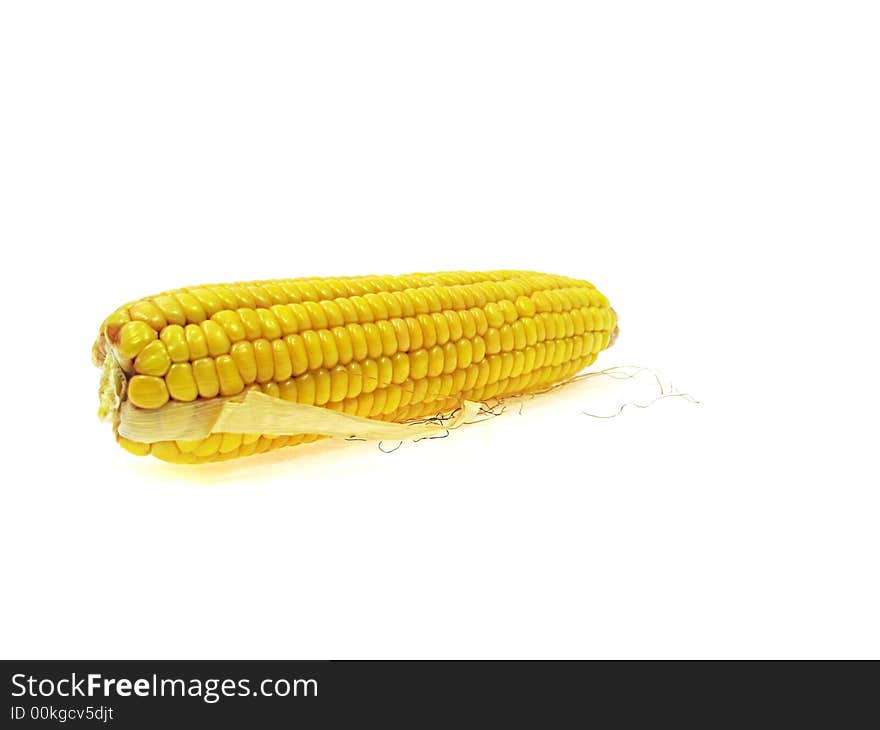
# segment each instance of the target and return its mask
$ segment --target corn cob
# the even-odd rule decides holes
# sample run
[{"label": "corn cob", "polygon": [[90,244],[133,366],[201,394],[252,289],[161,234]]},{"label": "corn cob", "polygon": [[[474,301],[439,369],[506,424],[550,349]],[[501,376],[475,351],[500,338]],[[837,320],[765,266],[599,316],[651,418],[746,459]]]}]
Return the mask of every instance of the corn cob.
[{"label": "corn cob", "polygon": [[[141,299],[120,307],[104,321],[92,353],[97,365],[113,364],[120,371],[119,395],[139,409],[160,410],[169,402],[187,402],[236,395],[253,388],[275,397],[373,419],[400,422],[451,411],[465,400],[482,401],[546,388],[588,367],[616,336],[616,317],[606,298],[587,281],[524,271],[491,271],[311,279],[286,279],[184,288]],[[316,440],[316,435],[275,436],[220,433],[195,441],[133,442],[116,433],[117,441],[132,453],[180,463],[197,463],[229,459]],[[103,390],[103,411],[114,410]]]}]

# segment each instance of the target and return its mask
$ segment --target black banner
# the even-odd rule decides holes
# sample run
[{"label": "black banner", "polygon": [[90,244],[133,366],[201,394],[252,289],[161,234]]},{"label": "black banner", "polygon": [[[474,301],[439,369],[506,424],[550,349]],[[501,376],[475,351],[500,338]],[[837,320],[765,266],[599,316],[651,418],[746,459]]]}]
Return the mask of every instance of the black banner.
[{"label": "black banner", "polygon": [[837,726],[853,726],[854,720],[877,714],[868,704],[877,687],[877,664],[738,662],[451,662],[155,661],[3,661],[7,700],[0,725],[13,728],[60,726],[129,728],[248,727],[343,727],[364,726],[416,728],[439,722],[456,727],[497,727],[499,723],[541,727],[573,727],[601,720],[603,725],[624,726],[665,721],[710,726],[722,719],[743,722],[749,726],[788,725],[798,716]]}]

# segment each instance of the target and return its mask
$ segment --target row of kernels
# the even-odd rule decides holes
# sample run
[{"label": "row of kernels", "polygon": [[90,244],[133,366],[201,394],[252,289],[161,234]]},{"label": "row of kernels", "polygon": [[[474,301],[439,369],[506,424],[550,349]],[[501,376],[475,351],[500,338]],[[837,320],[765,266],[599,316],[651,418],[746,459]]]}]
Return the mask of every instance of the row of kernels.
[{"label": "row of kernels", "polygon": [[539,390],[550,385],[561,381],[590,365],[596,357],[591,355],[582,357],[569,363],[546,367],[523,375],[503,378],[474,389],[463,394],[463,399],[477,401],[485,401],[495,398],[502,398],[527,393],[533,390]]},{"label": "row of kernels", "polygon": [[395,307],[406,306],[405,297],[400,296],[404,289],[420,287],[420,280],[412,277],[373,277],[348,285],[337,279],[295,280],[224,285],[211,285],[166,292],[157,296],[135,302],[128,306],[127,313],[132,319],[146,322],[158,330],[170,323],[175,324],[198,323],[224,310],[235,310],[241,308],[267,308],[294,303],[316,303],[328,300],[341,300],[353,297],[367,297],[372,306],[390,306]]},{"label": "row of kernels", "polygon": [[557,365],[580,357],[582,353],[590,351],[592,334],[549,343],[543,343],[513,352],[506,352],[473,361],[459,357],[457,352],[439,348],[429,352],[422,350],[417,358],[402,356],[397,359],[381,358],[328,369],[321,368],[278,383],[264,383],[259,386],[264,393],[305,404],[321,406],[353,399],[393,385],[400,385],[405,393],[416,393],[421,387],[420,380],[440,379],[448,375],[455,379],[468,370],[477,378],[478,368],[483,368],[489,380],[516,375],[546,366]]},{"label": "row of kernels", "polygon": [[413,382],[412,388],[408,388],[409,383],[402,385],[393,385],[343,401],[335,409],[349,414],[367,418],[381,418],[385,416],[394,415],[399,418],[401,409],[419,407],[423,404],[429,404],[428,412],[433,410],[442,411],[443,407],[437,402],[449,398],[460,401],[460,394],[475,387],[484,386],[494,374],[487,362],[483,367],[475,365],[454,372]]},{"label": "row of kernels", "polygon": [[139,455],[151,454],[159,459],[175,463],[191,464],[209,461],[217,461],[259,453],[285,446],[297,445],[312,442],[323,437],[312,434],[273,437],[256,434],[225,434],[215,434],[197,441],[163,441],[150,444],[142,444],[117,436],[119,443],[130,452]]},{"label": "row of kernels", "polygon": [[[119,329],[115,343],[117,352],[122,359],[136,359],[148,346],[152,346],[151,352],[147,354],[142,362],[149,362],[151,370],[157,367],[156,357],[167,358],[169,362],[184,362],[207,356],[215,356],[228,353],[232,345],[224,327],[212,320],[206,320],[199,324],[190,324],[183,327],[179,325],[171,325],[161,328],[161,338],[155,329],[145,322],[135,320],[126,323]],[[166,352],[160,356],[159,347]]]},{"label": "row of kernels", "polygon": [[[407,296],[401,296],[407,290],[434,289],[433,300],[439,299],[442,307],[459,309],[483,305],[488,301],[480,290],[483,283],[499,298],[514,299],[541,290],[557,290],[574,287],[592,289],[592,284],[564,277],[526,272],[450,272],[436,275],[416,275],[396,277],[354,277],[338,279],[273,280],[224,285],[210,285],[170,291],[126,305],[105,320],[104,332],[112,338],[114,328],[132,319],[149,323],[158,331],[168,324],[197,323],[225,309],[253,308],[269,308],[276,305],[312,301],[337,300],[377,293],[392,309],[396,306],[407,307]],[[397,306],[387,295],[395,295]]]},{"label": "row of kernels", "polygon": [[[347,322],[339,325],[340,320],[291,316],[289,311],[279,320],[274,319],[274,313],[261,309],[261,325],[259,335],[268,339],[276,339],[279,335],[306,334],[310,332],[331,329],[338,346],[348,351],[350,345],[355,348],[353,358],[364,357],[358,353],[364,350],[372,357],[377,357],[380,351],[387,355],[433,345],[485,333],[488,327],[498,327],[539,316],[546,322],[551,318],[569,328],[568,317],[574,317],[574,331],[611,329],[612,317],[610,309],[599,309],[585,306],[561,312],[532,312],[526,305],[518,306],[506,299],[483,307],[460,311],[451,310],[378,320],[371,322]],[[258,332],[256,326],[244,332],[240,316],[233,312],[224,312],[222,318],[213,320],[224,326],[228,340],[254,339]],[[222,338],[217,338],[218,348],[222,346]]]},{"label": "row of kernels", "polygon": [[207,357],[200,358],[190,363],[174,363],[168,369],[164,377],[140,373],[131,377],[128,382],[128,399],[138,407],[152,409],[159,408],[172,398],[177,401],[189,402],[199,398],[212,398],[219,395],[226,396],[238,395],[244,388],[245,384],[238,366],[230,355],[221,355],[215,358]]},{"label": "row of kernels", "polygon": [[536,291],[529,297],[537,312],[568,312],[575,308],[603,306],[602,297],[597,290],[582,286],[557,289],[551,289]]},{"label": "row of kernels", "polygon": [[506,366],[499,357],[497,368],[485,363],[482,367],[475,365],[452,374],[421,380],[411,392],[405,387],[396,385],[338,403],[328,403],[327,408],[362,417],[400,422],[432,415],[444,416],[460,405],[462,399],[479,400],[521,393],[544,386],[574,374],[593,362],[595,356],[588,355],[567,363],[549,366],[528,372],[519,373],[514,367]]},{"label": "row of kernels", "polygon": [[612,309],[607,307],[592,307],[580,310],[584,319],[584,327],[585,331],[599,332],[603,331],[610,332],[614,327],[616,323],[616,317]]},{"label": "row of kernels", "polygon": [[[269,309],[253,309],[224,310],[213,315],[210,319],[222,327],[231,341],[261,337],[272,339],[285,335],[320,329],[326,329],[353,324],[362,325],[386,322],[395,322],[401,318],[433,314],[427,307],[413,307],[387,306],[384,302],[379,306],[371,306],[366,299],[354,297],[349,299],[331,300],[298,304],[276,305]],[[441,310],[437,308],[436,315],[443,316]],[[381,295],[373,295],[381,302]]]},{"label": "row of kernels", "polygon": [[[612,316],[609,310],[582,308],[566,313],[543,313],[519,319],[502,318],[500,309],[489,314],[498,314],[499,318],[488,319],[484,310],[457,312],[449,310],[431,315],[361,324],[353,323],[328,329],[308,330],[284,337],[291,352],[293,373],[324,366],[328,368],[369,357],[392,356],[396,353],[409,352],[485,335],[491,353],[495,341],[500,339],[502,350],[520,349],[527,344],[603,329],[611,329]],[[248,341],[240,341],[231,347],[234,355],[237,346],[244,357],[249,350]],[[215,351],[220,349],[222,338],[214,336]],[[489,325],[500,322],[500,330]]]},{"label": "row of kernels", "polygon": [[[507,368],[501,365],[495,371],[489,366],[482,368],[472,368],[466,371],[462,390],[449,390],[440,383],[426,383],[425,389],[413,397],[409,403],[402,403],[401,408],[394,416],[394,420],[402,421],[422,417],[428,414],[443,414],[460,405],[462,400],[482,401],[495,397],[501,397],[523,393],[546,386],[575,374],[595,361],[595,355],[585,355],[575,360],[558,365],[552,365],[527,372],[518,373],[514,368],[507,375]],[[458,393],[447,400],[442,400],[445,392]],[[356,414],[346,403],[346,411]],[[368,410],[361,405],[360,410],[363,414]]]},{"label": "row of kernels", "polygon": [[[533,337],[521,320],[512,327],[505,325],[500,331],[490,328],[485,339],[479,336],[405,353],[396,353],[391,356],[368,357],[343,364],[333,360],[334,365],[326,365],[325,353],[316,340],[307,346],[308,337],[291,336],[283,340],[235,343],[231,354],[200,358],[190,363],[173,363],[168,368],[163,381],[158,369],[151,373],[140,373],[129,380],[129,397],[135,405],[146,408],[158,408],[170,399],[186,402],[201,398],[237,395],[249,384],[287,381],[294,376],[304,379],[314,378],[319,392],[328,394],[325,401],[317,400],[317,404],[354,396],[353,390],[369,392],[388,384],[448,374],[499,353],[509,353],[528,358],[535,352],[537,364],[528,367],[539,367],[546,361],[572,357],[564,348],[596,352],[607,347],[610,332],[584,334],[537,341],[537,328]],[[320,385],[326,379],[326,387]]]},{"label": "row of kernels", "polygon": [[[271,308],[296,304],[309,305],[319,319],[331,317],[351,299],[359,318],[372,320],[452,309],[459,310],[503,300],[514,301],[547,292],[564,292],[558,296],[564,298],[583,296],[588,287],[566,287],[568,280],[544,275],[526,275],[521,278],[505,280],[480,280],[454,285],[426,285],[417,277],[374,277],[372,286],[346,286],[334,279],[305,281],[256,282],[251,284],[213,285],[168,292],[130,304],[125,313],[133,320],[146,322],[158,331],[168,324],[198,323],[225,310]],[[480,275],[471,275],[472,280]]]}]

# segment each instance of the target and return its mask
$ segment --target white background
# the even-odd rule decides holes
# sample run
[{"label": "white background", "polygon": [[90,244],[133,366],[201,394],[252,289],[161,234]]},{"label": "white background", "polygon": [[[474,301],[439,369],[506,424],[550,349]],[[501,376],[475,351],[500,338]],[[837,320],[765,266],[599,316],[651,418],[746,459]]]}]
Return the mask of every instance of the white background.
[{"label": "white background", "polygon": [[[6,2],[0,11],[0,240],[3,247],[2,348],[4,474],[0,515],[0,652],[5,658],[879,657],[880,641],[876,254],[880,192],[879,27],[875,4],[848,2],[470,2],[436,3]],[[125,300],[186,284],[290,276],[524,267],[588,278],[607,294],[620,315],[621,338],[596,366],[634,363],[659,368],[703,405],[671,399],[603,421],[578,414],[592,401],[584,389],[568,391],[440,441],[407,445],[388,456],[371,444],[327,443],[216,466],[176,467],[126,454],[96,417],[98,376],[88,353],[102,318]]]}]

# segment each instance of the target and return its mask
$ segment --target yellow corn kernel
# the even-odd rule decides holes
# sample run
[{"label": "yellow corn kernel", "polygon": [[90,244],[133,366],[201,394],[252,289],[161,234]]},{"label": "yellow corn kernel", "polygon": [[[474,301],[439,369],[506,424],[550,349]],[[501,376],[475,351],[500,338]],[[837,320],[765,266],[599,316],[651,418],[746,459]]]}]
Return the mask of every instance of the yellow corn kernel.
[{"label": "yellow corn kernel", "polygon": [[238,298],[229,286],[223,285],[212,285],[210,288],[213,293],[218,297],[222,305],[222,308],[229,309],[234,309],[238,304]]},{"label": "yellow corn kernel", "polygon": [[159,408],[169,400],[169,394],[165,382],[162,378],[148,375],[135,375],[128,382],[128,399],[137,407],[148,409]]},{"label": "yellow corn kernel", "polygon": [[424,403],[428,388],[429,383],[429,379],[425,376],[424,378],[417,380],[413,383],[413,393],[410,402],[414,404],[420,404]]},{"label": "yellow corn kernel", "polygon": [[368,348],[366,335],[362,326],[356,323],[352,323],[345,326],[351,341],[351,345],[354,355],[355,360],[360,361],[368,357]]},{"label": "yellow corn kernel", "polygon": [[367,357],[375,359],[381,356],[383,351],[381,337],[377,326],[373,322],[368,322],[361,325],[365,336],[367,347]]},{"label": "yellow corn kernel", "polygon": [[486,305],[485,312],[487,321],[490,327],[496,328],[500,328],[505,321],[504,315],[497,303],[491,302]]},{"label": "yellow corn kernel", "polygon": [[411,343],[409,329],[404,319],[397,317],[391,320],[391,324],[394,331],[393,335],[395,340],[396,350],[403,352],[409,351]]},{"label": "yellow corn kernel", "polygon": [[184,327],[179,324],[171,324],[164,328],[160,334],[160,338],[172,362],[179,363],[188,362],[190,358],[190,354],[186,339]]},{"label": "yellow corn kernel", "polygon": [[317,332],[322,356],[322,361],[325,368],[333,368],[339,361],[339,354],[333,334],[328,329],[322,329]]},{"label": "yellow corn kernel", "polygon": [[125,438],[117,434],[117,442],[127,451],[135,455],[142,456],[150,453],[150,444],[135,442]]},{"label": "yellow corn kernel", "polygon": [[586,332],[582,335],[583,345],[583,350],[586,352],[593,352],[594,350],[595,340],[593,332]]},{"label": "yellow corn kernel", "polygon": [[151,444],[150,454],[164,461],[177,462],[181,456],[181,452],[174,441],[162,441]]},{"label": "yellow corn kernel", "polygon": [[198,396],[199,392],[193,372],[191,363],[174,363],[170,367],[165,377],[166,385],[172,400],[187,402],[195,400]]},{"label": "yellow corn kernel", "polygon": [[443,374],[450,374],[455,371],[458,366],[457,359],[457,347],[455,342],[447,342],[443,349]]},{"label": "yellow corn kernel", "polygon": [[484,336],[489,327],[485,312],[482,308],[474,307],[469,310],[474,319],[477,334],[483,336]]},{"label": "yellow corn kernel", "polygon": [[457,311],[458,318],[461,325],[461,337],[471,340],[477,335],[477,327],[476,320],[473,314],[470,310]]},{"label": "yellow corn kernel", "polygon": [[452,381],[451,394],[462,393],[464,390],[465,383],[467,379],[468,369],[457,369],[451,373]]},{"label": "yellow corn kernel", "polygon": [[404,320],[405,322],[409,337],[409,350],[414,351],[420,349],[424,346],[424,342],[421,328],[417,319],[413,317],[408,317]]},{"label": "yellow corn kernel", "polygon": [[226,454],[236,450],[241,446],[242,440],[242,434],[237,434],[225,433],[221,435],[221,440],[218,449],[218,453],[222,454]]},{"label": "yellow corn kernel", "polygon": [[241,318],[237,312],[232,310],[224,310],[213,315],[211,320],[221,326],[230,342],[234,343],[245,339],[246,335],[246,330]]},{"label": "yellow corn kernel", "polygon": [[152,340],[141,352],[134,361],[134,371],[140,374],[163,377],[169,369],[171,362],[164,343],[159,340]]},{"label": "yellow corn kernel", "polygon": [[339,297],[334,300],[342,314],[343,318],[343,322],[342,325],[358,321],[357,313],[351,301],[348,297]]},{"label": "yellow corn kernel", "polygon": [[157,332],[164,328],[168,323],[161,311],[156,305],[149,301],[141,301],[136,303],[129,308],[129,313],[133,321],[143,321]]},{"label": "yellow corn kernel", "polygon": [[317,388],[315,375],[312,373],[307,373],[296,378],[296,394],[299,403],[310,405],[314,405],[316,398],[316,390]]},{"label": "yellow corn kernel", "polygon": [[222,355],[215,358],[215,365],[219,381],[220,393],[224,396],[232,396],[241,393],[244,388],[244,383],[233,358],[229,355]]},{"label": "yellow corn kernel", "polygon": [[382,298],[376,294],[371,292],[364,295],[364,299],[367,303],[371,310],[373,315],[373,321],[378,321],[387,320],[389,316],[388,310]]},{"label": "yellow corn kernel", "polygon": [[273,305],[269,311],[275,317],[280,329],[280,334],[285,336],[290,334],[294,334],[300,331],[309,329],[310,325],[308,315],[301,304],[295,303],[287,305]]},{"label": "yellow corn kernel", "polygon": [[410,356],[406,353],[395,353],[390,361],[392,366],[392,382],[396,384],[401,384],[409,377],[410,369]]},{"label": "yellow corn kernel", "polygon": [[439,377],[440,386],[438,393],[438,398],[448,398],[452,392],[454,384],[454,379],[450,373],[446,373]]},{"label": "yellow corn kernel", "polygon": [[255,309],[245,307],[236,310],[240,318],[245,331],[245,339],[252,342],[262,336],[262,329],[259,315]]},{"label": "yellow corn kernel", "polygon": [[286,336],[285,341],[287,344],[290,356],[293,375],[299,375],[307,371],[310,366],[310,358],[306,348],[305,342],[302,336],[298,334],[294,334]]},{"label": "yellow corn kernel", "polygon": [[427,314],[419,314],[417,318],[421,330],[423,347],[427,349],[434,347],[437,343],[437,335],[435,323],[432,317]]},{"label": "yellow corn kernel", "polygon": [[257,377],[257,364],[252,343],[248,341],[240,341],[233,344],[230,354],[240,376],[242,381],[246,384],[250,384],[256,381]]},{"label": "yellow corn kernel", "polygon": [[474,385],[474,388],[483,388],[487,383],[491,375],[491,366],[486,358],[479,363],[479,370],[477,379]]},{"label": "yellow corn kernel", "polygon": [[314,372],[315,388],[315,405],[322,406],[329,402],[332,391],[332,381],[330,373],[324,369],[319,369]]},{"label": "yellow corn kernel", "polygon": [[[293,332],[297,331],[295,327],[291,327],[283,328],[281,323],[274,309],[258,308],[256,312],[259,322],[261,337],[271,340],[281,337],[285,328]],[[289,314],[289,310],[283,307],[283,311]]]},{"label": "yellow corn kernel", "polygon": [[274,373],[274,361],[273,346],[269,340],[260,338],[253,342],[254,355],[257,368],[257,373],[256,380],[260,383],[265,383],[272,380]]},{"label": "yellow corn kernel", "polygon": [[176,325],[181,326],[187,323],[186,314],[178,299],[171,295],[161,295],[153,298],[153,302],[159,309],[169,325]]},{"label": "yellow corn kernel", "polygon": [[338,362],[345,365],[352,361],[354,357],[354,352],[348,332],[343,326],[336,326],[331,330],[337,354]]},{"label": "yellow corn kernel", "polygon": [[498,329],[501,351],[504,352],[508,352],[514,349],[514,337],[512,327],[506,323]]},{"label": "yellow corn kernel", "polygon": [[420,349],[410,354],[410,375],[412,379],[417,380],[426,377],[429,368],[430,358],[428,351],[424,349]]},{"label": "yellow corn kernel", "polygon": [[515,304],[517,312],[520,317],[532,317],[536,311],[533,301],[527,296],[522,295],[516,298]]},{"label": "yellow corn kernel", "polygon": [[363,371],[361,363],[353,362],[345,367],[348,380],[348,389],[345,397],[348,399],[354,399],[362,393],[363,389]]},{"label": "yellow corn kernel", "polygon": [[379,375],[378,366],[375,360],[371,359],[364,359],[361,364],[362,368],[363,388],[362,393],[372,393],[378,387],[379,379]]},{"label": "yellow corn kernel", "polygon": [[439,376],[443,371],[445,361],[443,347],[436,345],[430,349],[429,354],[428,376],[433,378]]},{"label": "yellow corn kernel", "polygon": [[229,301],[228,295],[222,291],[225,287],[219,287],[216,285],[205,285],[197,287],[190,287],[185,290],[197,299],[203,308],[208,318],[222,309],[234,306],[234,302]]},{"label": "yellow corn kernel", "polygon": [[330,373],[330,393],[329,400],[332,402],[341,402],[346,398],[348,391],[349,383],[348,372],[344,366],[338,364]]},{"label": "yellow corn kernel", "polygon": [[501,376],[501,357],[498,353],[488,356],[487,360],[489,364],[489,375],[487,384],[492,384],[497,382]]},{"label": "yellow corn kernel", "polygon": [[456,352],[457,368],[461,369],[465,369],[469,367],[472,361],[473,355],[473,346],[471,340],[467,339],[460,339],[455,342]]},{"label": "yellow corn kernel", "polygon": [[465,392],[469,391],[475,387],[479,373],[479,365],[473,362],[465,371],[465,380],[462,386],[462,391]]},{"label": "yellow corn kernel", "polygon": [[322,307],[316,301],[306,301],[301,305],[306,311],[308,315],[308,327],[312,329],[326,329],[329,324],[325,313]]},{"label": "yellow corn kernel", "polygon": [[443,315],[447,321],[447,329],[449,333],[449,339],[453,341],[459,340],[463,335],[462,319],[457,311],[453,310],[445,310]]},{"label": "yellow corn kernel", "polygon": [[436,339],[437,345],[445,345],[450,339],[450,332],[448,320],[443,313],[437,312],[432,315],[432,318],[436,334]]},{"label": "yellow corn kernel", "polygon": [[532,372],[535,367],[535,362],[536,352],[534,346],[530,346],[524,349],[524,361],[523,372]]},{"label": "yellow corn kernel", "polygon": [[273,340],[272,344],[274,375],[274,379],[277,381],[287,380],[293,374],[292,364],[289,351],[285,340]]},{"label": "yellow corn kernel", "polygon": [[381,415],[382,415],[387,397],[387,391],[384,389],[379,389],[373,393],[372,406],[369,412],[369,417],[376,418]]},{"label": "yellow corn kernel", "polygon": [[381,344],[382,349],[380,353],[386,356],[390,356],[396,353],[398,349],[397,335],[393,325],[390,321],[384,320],[376,323]]},{"label": "yellow corn kernel", "polygon": [[205,320],[200,326],[204,335],[207,344],[208,352],[211,356],[215,357],[229,352],[231,345],[230,341],[224,329],[216,322],[212,320]]},{"label": "yellow corn kernel", "polygon": [[131,321],[126,323],[119,329],[118,336],[117,350],[122,358],[130,359],[134,358],[151,342],[157,339],[158,335],[155,329],[145,322],[141,321]]},{"label": "yellow corn kernel", "polygon": [[384,388],[391,384],[393,379],[393,365],[390,358],[382,356],[378,358],[377,362],[378,377],[377,388]]},{"label": "yellow corn kernel", "polygon": [[502,348],[501,337],[498,329],[492,327],[487,330],[484,339],[485,337],[486,352],[490,354],[495,354],[500,352]]},{"label": "yellow corn kernel", "polygon": [[222,441],[222,434],[217,433],[211,435],[202,441],[192,452],[196,457],[208,457],[217,453]]},{"label": "yellow corn kernel", "polygon": [[333,300],[325,300],[320,303],[325,316],[328,328],[331,328],[345,324],[345,315],[337,302]]},{"label": "yellow corn kernel", "polygon": [[208,357],[195,360],[192,364],[193,374],[196,380],[199,396],[203,398],[210,398],[214,397],[219,393],[220,385],[219,380],[213,359]]},{"label": "yellow corn kernel", "polygon": [[200,326],[195,324],[188,324],[185,328],[185,336],[191,361],[208,356],[208,344],[205,336]]},{"label": "yellow corn kernel", "polygon": [[197,324],[207,318],[207,314],[199,301],[195,296],[188,292],[182,291],[174,292],[174,297],[183,310],[187,323]]},{"label": "yellow corn kernel", "polygon": [[320,367],[323,363],[323,352],[321,344],[321,340],[317,332],[309,330],[302,333],[301,337],[304,344],[308,362],[308,369],[312,370]]},{"label": "yellow corn kernel", "polygon": [[295,377],[278,384],[279,393],[279,397],[290,402],[297,402],[297,385]]}]

